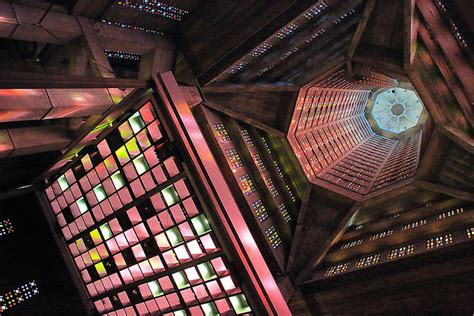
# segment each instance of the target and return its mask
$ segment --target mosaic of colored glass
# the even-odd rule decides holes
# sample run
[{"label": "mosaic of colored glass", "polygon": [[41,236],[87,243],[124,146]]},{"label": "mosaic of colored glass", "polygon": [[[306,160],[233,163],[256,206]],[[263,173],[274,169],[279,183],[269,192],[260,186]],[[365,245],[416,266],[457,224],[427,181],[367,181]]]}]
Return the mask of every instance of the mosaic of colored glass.
[{"label": "mosaic of colored glass", "polygon": [[151,314],[178,315],[204,315],[246,313],[251,311],[247,301],[231,272],[217,240],[181,165],[177,159],[161,124],[151,104],[148,103],[122,123],[94,148],[48,187],[46,193],[74,260],[89,294],[98,312],[105,315],[147,315]]}]

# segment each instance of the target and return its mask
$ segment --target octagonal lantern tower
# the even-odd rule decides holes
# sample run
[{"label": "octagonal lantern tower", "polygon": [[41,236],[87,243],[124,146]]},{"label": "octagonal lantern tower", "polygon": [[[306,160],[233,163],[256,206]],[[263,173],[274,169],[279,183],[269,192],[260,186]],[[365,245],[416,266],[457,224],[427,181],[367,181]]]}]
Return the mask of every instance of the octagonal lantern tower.
[{"label": "octagonal lantern tower", "polygon": [[426,120],[427,114],[421,101],[418,97],[415,91],[397,87],[392,88],[378,90],[369,100],[366,109],[366,116],[374,131],[380,135],[394,139],[399,139],[407,135],[412,135],[420,131]]},{"label": "octagonal lantern tower", "polygon": [[396,81],[381,74],[371,73],[367,77],[357,81],[349,80],[343,69],[324,79],[301,89],[289,129],[288,139],[308,179],[312,183],[356,200],[362,200],[366,194],[378,194],[389,189],[393,185],[414,177],[418,165],[423,128],[427,114],[415,91],[399,87]]}]

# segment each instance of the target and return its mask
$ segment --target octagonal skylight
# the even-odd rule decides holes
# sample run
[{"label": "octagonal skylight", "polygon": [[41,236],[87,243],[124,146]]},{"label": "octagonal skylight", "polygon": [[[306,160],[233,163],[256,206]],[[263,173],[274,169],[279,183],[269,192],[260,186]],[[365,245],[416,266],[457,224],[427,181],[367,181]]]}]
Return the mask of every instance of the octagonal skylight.
[{"label": "octagonal skylight", "polygon": [[378,94],[375,100],[371,113],[377,124],[380,129],[397,134],[401,133],[416,126],[419,122],[423,109],[423,105],[414,91],[396,87],[388,89]]}]

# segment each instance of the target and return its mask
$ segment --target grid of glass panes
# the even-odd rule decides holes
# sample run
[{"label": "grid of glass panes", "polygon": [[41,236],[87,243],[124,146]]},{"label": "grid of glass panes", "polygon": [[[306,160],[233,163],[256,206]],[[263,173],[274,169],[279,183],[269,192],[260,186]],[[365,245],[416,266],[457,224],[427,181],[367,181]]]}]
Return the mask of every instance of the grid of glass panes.
[{"label": "grid of glass panes", "polygon": [[380,258],[380,254],[374,254],[376,255],[372,255],[359,259],[357,263],[356,262],[356,267],[359,268],[365,267],[378,263],[378,262]]},{"label": "grid of glass panes", "polygon": [[253,141],[247,129],[243,129],[241,130],[242,138],[243,138],[246,145],[250,147],[255,146]]},{"label": "grid of glass panes", "polygon": [[286,222],[292,221],[291,220],[291,215],[290,215],[286,206],[283,202],[278,205],[278,209],[280,212],[280,213],[285,221]]},{"label": "grid of glass panes", "polygon": [[226,155],[227,157],[233,172],[236,172],[237,169],[243,166],[243,163],[239,154],[236,148],[232,148],[227,150],[226,151]]},{"label": "grid of glass panes", "polygon": [[5,235],[13,232],[14,230],[11,221],[8,219],[3,219],[5,220],[0,220],[0,236],[4,236]]},{"label": "grid of glass panes", "polygon": [[363,240],[364,239],[358,239],[360,240],[356,240],[342,244],[340,249],[346,249],[362,244]]},{"label": "grid of glass panes", "polygon": [[450,233],[443,236],[438,236],[434,238],[429,238],[431,239],[426,240],[426,249],[432,249],[440,247],[453,243],[453,237],[451,233]]},{"label": "grid of glass panes", "polygon": [[[224,313],[250,310],[245,299],[230,273],[206,218],[202,212],[182,169],[176,161],[151,104],[147,103],[97,145],[97,150],[82,157],[80,163],[59,177],[46,191],[48,197],[59,222],[64,212],[60,205],[69,208],[74,202],[80,214],[89,214],[91,223],[76,231],[65,230],[71,222],[62,223],[63,231],[71,253],[88,291],[98,311],[109,315],[158,313],[163,314],[182,310],[195,313]],[[76,189],[75,199],[63,197],[73,185]],[[204,266],[208,268],[209,277],[204,275]],[[62,197],[66,203],[56,201]],[[172,268],[175,273],[171,275],[168,270]],[[187,269],[179,269],[184,263]]]},{"label": "grid of glass panes", "polygon": [[462,214],[464,211],[463,207],[452,210],[438,214],[437,218],[440,220],[440,219],[444,219],[449,217]]},{"label": "grid of glass panes", "polygon": [[272,196],[273,197],[275,197],[279,195],[279,192],[271,177],[269,176],[264,179],[266,185]]},{"label": "grid of glass panes", "polygon": [[214,130],[217,136],[218,140],[222,143],[224,143],[230,141],[230,137],[228,132],[226,128],[223,123],[216,123],[218,124],[214,124]]},{"label": "grid of glass panes", "polygon": [[39,293],[37,285],[35,281],[31,281],[13,290],[8,292],[4,294],[0,295],[0,313],[8,310],[14,307],[18,304],[26,300]]},{"label": "grid of glass panes", "polygon": [[421,226],[427,223],[426,219],[421,219],[408,224],[405,224],[402,228],[402,230],[406,230],[420,226]]},{"label": "grid of glass panes", "polygon": [[326,273],[325,271],[325,276],[332,276],[347,271],[349,264],[347,261],[346,263],[344,263],[338,264],[327,269]]},{"label": "grid of glass panes", "polygon": [[262,201],[260,200],[255,201],[257,202],[252,203],[252,208],[258,219],[261,222],[268,218],[268,213]]},{"label": "grid of glass panes", "polygon": [[245,175],[239,177],[240,186],[242,190],[246,195],[250,195],[256,191],[255,185],[254,184],[249,174],[245,174]]},{"label": "grid of glass panes", "polygon": [[393,230],[389,229],[391,230],[389,230],[375,234],[370,237],[370,240],[375,240],[391,235],[393,232]]},{"label": "grid of glass panes", "polygon": [[472,228],[467,228],[466,231],[466,235],[468,239],[472,239],[474,235],[474,227],[470,227]]},{"label": "grid of glass panes", "polygon": [[279,235],[277,230],[276,230],[275,226],[272,226],[266,230],[265,233],[266,236],[272,247],[273,248],[275,249],[276,248],[282,244],[282,241]]},{"label": "grid of glass panes", "polygon": [[179,171],[172,156],[161,163],[155,152],[155,144],[163,144],[166,140],[162,134],[159,122],[155,118],[155,114],[150,103],[148,103],[119,126],[115,132],[97,145],[97,150],[83,156],[80,162],[60,176],[46,191],[52,207],[66,240],[73,238],[99,221],[108,216],[162,183],[169,177],[176,175]]},{"label": "grid of glass panes", "polygon": [[265,165],[260,154],[261,153],[257,153],[253,155],[253,157],[259,171],[262,172],[267,170]]},{"label": "grid of glass panes", "polygon": [[414,244],[409,244],[411,245],[402,246],[398,248],[392,249],[388,257],[389,259],[393,259],[402,257],[413,253],[414,251]]}]

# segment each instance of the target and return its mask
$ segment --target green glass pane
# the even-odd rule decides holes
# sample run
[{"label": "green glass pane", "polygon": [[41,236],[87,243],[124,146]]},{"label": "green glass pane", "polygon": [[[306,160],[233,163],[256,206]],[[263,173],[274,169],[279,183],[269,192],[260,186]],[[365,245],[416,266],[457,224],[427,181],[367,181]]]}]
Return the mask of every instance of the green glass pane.
[{"label": "green glass pane", "polygon": [[205,262],[203,263],[198,265],[198,268],[204,280],[207,281],[216,278],[217,276],[210,262]]},{"label": "green glass pane", "polygon": [[194,227],[199,235],[201,235],[211,230],[211,229],[208,222],[206,217],[203,215],[199,215],[191,220]]},{"label": "green glass pane", "polygon": [[215,315],[219,315],[219,314],[214,303],[210,302],[211,303],[208,303],[201,305],[201,307],[203,310],[205,315],[208,316]]},{"label": "green glass pane", "polygon": [[107,275],[107,273],[105,267],[102,262],[98,262],[100,263],[95,264],[95,267],[100,277],[103,277]]},{"label": "green glass pane", "polygon": [[181,235],[177,229],[176,228],[172,228],[168,230],[167,229],[166,234],[172,246],[175,246],[183,242],[183,239]]},{"label": "green glass pane", "polygon": [[126,122],[123,123],[123,124],[119,126],[119,132],[123,140],[126,141],[132,137],[133,135],[133,133],[128,123]]},{"label": "green glass pane", "polygon": [[68,183],[66,178],[63,174],[60,178],[59,176],[58,182],[60,187],[62,191],[66,190],[69,186],[69,183]]},{"label": "green glass pane", "polygon": [[181,271],[174,273],[172,276],[175,282],[179,289],[181,289],[189,286],[190,285],[185,275],[182,271]]},{"label": "green glass pane", "polygon": [[122,164],[129,161],[129,156],[128,154],[125,146],[122,146],[115,152],[117,157]]},{"label": "green glass pane", "polygon": [[185,316],[188,314],[183,310],[179,310],[174,312],[174,316]]},{"label": "green glass pane", "polygon": [[229,298],[233,307],[234,311],[238,314],[246,313],[251,312],[251,308],[250,308],[244,295],[242,294],[238,294],[240,295],[233,296]]},{"label": "green glass pane", "polygon": [[126,143],[126,147],[128,151],[132,157],[137,156],[140,152],[140,151],[136,138],[132,138],[131,140]]},{"label": "green glass pane", "polygon": [[124,186],[125,184],[125,182],[120,172],[121,171],[118,171],[111,176],[114,185],[117,190],[118,190]]},{"label": "green glass pane", "polygon": [[167,205],[170,206],[178,202],[179,198],[174,186],[170,186],[161,191]]},{"label": "green glass pane", "polygon": [[101,259],[99,254],[97,250],[95,248],[91,250],[90,249],[89,254],[90,256],[93,261],[99,261]]},{"label": "green glass pane", "polygon": [[88,210],[88,207],[86,202],[84,198],[82,197],[78,199],[77,202],[78,207],[82,215],[84,213]]},{"label": "green glass pane", "polygon": [[130,124],[134,133],[138,133],[145,125],[143,121],[139,112],[137,112],[131,116],[128,121],[129,121]]},{"label": "green glass pane", "polygon": [[90,232],[90,236],[91,236],[93,241],[95,244],[99,244],[102,240],[102,238],[101,237],[98,229],[94,229],[94,230]]},{"label": "green glass pane", "polygon": [[106,240],[112,237],[113,235],[108,224],[106,223],[100,226],[100,230],[102,234],[102,235]]},{"label": "green glass pane", "polygon": [[157,280],[148,283],[148,286],[153,296],[156,297],[163,295],[164,293],[161,288]]},{"label": "green glass pane", "polygon": [[133,164],[134,164],[137,171],[139,175],[140,175],[147,171],[149,168],[148,164],[143,155],[141,155],[139,156],[133,160]]},{"label": "green glass pane", "polygon": [[100,202],[102,201],[107,197],[105,192],[102,186],[102,185],[99,184],[93,189],[99,203]]}]

